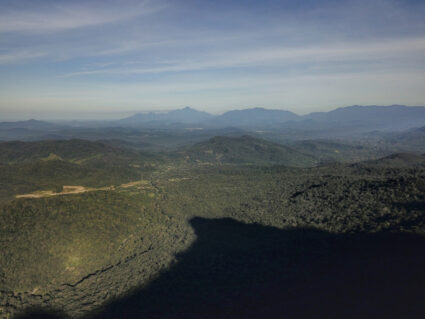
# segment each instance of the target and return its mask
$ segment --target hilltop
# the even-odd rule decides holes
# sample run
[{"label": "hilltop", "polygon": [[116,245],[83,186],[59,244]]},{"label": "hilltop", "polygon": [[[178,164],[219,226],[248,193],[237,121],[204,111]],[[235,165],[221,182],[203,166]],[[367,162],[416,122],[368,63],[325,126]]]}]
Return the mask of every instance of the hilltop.
[{"label": "hilltop", "polygon": [[19,195],[41,190],[61,192],[63,185],[77,185],[95,187],[101,187],[121,184],[139,179],[143,175],[150,174],[152,168],[163,160],[161,156],[107,145],[103,143],[80,140],[65,140],[65,141],[13,142],[0,143],[0,201],[10,199],[12,195]]},{"label": "hilltop", "polygon": [[139,125],[168,125],[177,123],[188,124],[195,123],[199,123],[209,119],[214,116],[206,112],[198,111],[194,109],[189,107],[184,107],[186,108],[163,112],[137,113],[129,117],[117,121],[113,124],[120,125],[136,126]]},{"label": "hilltop", "polygon": [[40,141],[31,142],[13,141],[0,143],[0,162],[5,163],[30,162],[45,159],[52,158],[74,161],[83,161],[95,157],[107,157],[110,159],[114,157],[135,156],[135,153],[125,149],[112,147],[100,142],[94,142],[78,139],[73,139],[69,140],[62,140]]}]

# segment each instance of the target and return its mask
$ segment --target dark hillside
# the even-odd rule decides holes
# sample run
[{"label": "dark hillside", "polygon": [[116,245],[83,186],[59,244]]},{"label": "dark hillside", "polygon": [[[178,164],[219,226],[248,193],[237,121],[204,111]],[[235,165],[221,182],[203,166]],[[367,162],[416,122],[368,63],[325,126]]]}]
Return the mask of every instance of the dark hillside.
[{"label": "dark hillside", "polygon": [[[359,236],[334,234],[313,229],[282,229],[238,222],[231,219],[214,219],[194,218],[190,222],[197,238],[187,251],[177,255],[177,263],[144,288],[137,289],[128,294],[105,305],[84,318],[161,318],[165,319],[202,318],[363,318],[376,318],[382,316],[389,318],[421,318],[425,313],[422,301],[422,288],[425,283],[423,272],[425,258],[421,252],[425,238],[416,235],[383,233]],[[31,313],[20,318],[32,318]]]},{"label": "dark hillside", "polygon": [[230,219],[219,219],[215,220],[196,218],[190,221],[198,240],[189,249],[178,256],[179,263],[157,279],[146,289],[139,290],[110,304],[92,318],[148,318],[156,316],[163,318],[325,318],[373,318],[377,316],[419,318],[425,314],[425,308],[421,301],[421,288],[425,282],[423,271],[425,258],[420,252],[425,241],[423,237],[399,234],[366,235],[361,237],[331,234],[311,229],[297,229],[281,230],[271,227],[243,224]]}]

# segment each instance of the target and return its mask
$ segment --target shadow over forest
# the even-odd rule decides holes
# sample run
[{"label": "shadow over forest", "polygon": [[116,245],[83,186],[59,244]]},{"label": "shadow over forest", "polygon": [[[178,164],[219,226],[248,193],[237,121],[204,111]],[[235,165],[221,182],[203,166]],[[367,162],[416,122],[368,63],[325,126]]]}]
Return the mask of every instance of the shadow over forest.
[{"label": "shadow over forest", "polygon": [[[196,233],[197,239],[189,250],[179,254],[177,263],[145,287],[137,289],[120,299],[114,300],[87,316],[91,319],[104,318],[313,318],[425,318],[424,294],[425,280],[425,236],[389,233],[345,235],[334,234],[314,229],[280,229],[253,224],[245,224],[228,218],[222,219],[193,218],[190,222]],[[20,318],[33,318],[34,312]],[[52,314],[49,318],[61,318]]]}]

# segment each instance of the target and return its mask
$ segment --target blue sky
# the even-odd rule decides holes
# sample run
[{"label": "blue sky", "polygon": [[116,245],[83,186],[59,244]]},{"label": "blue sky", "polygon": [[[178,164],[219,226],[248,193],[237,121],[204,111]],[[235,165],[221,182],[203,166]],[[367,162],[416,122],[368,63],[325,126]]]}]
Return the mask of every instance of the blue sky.
[{"label": "blue sky", "polygon": [[300,114],[354,104],[392,104],[425,105],[425,1],[366,0],[338,1],[252,1],[182,0],[128,1],[0,0],[0,115],[3,119],[33,117],[67,118],[116,117],[136,111],[165,110],[188,106],[214,113],[249,107],[261,107],[291,110]]}]

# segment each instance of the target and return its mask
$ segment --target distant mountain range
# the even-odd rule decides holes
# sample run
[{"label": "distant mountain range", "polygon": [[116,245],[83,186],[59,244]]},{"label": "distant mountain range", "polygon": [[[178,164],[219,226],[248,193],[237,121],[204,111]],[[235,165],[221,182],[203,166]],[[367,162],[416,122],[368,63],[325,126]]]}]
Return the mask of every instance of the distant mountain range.
[{"label": "distant mountain range", "polygon": [[256,108],[240,110],[235,110],[229,111],[221,115],[215,116],[206,112],[198,111],[189,107],[184,108],[167,112],[157,113],[152,112],[146,113],[138,113],[126,118],[113,122],[115,125],[138,126],[142,124],[146,125],[156,125],[160,124],[164,125],[181,124],[193,124],[211,127],[246,127],[272,125],[293,121],[301,120],[303,117],[291,112],[283,110],[273,110],[261,108]]},{"label": "distant mountain range", "polygon": [[15,129],[17,128],[22,129],[26,128],[27,129],[44,129],[51,128],[55,126],[55,124],[49,122],[30,119],[31,120],[23,121],[22,121],[0,122],[0,129]]},{"label": "distant mountain range", "polygon": [[410,107],[401,105],[383,106],[359,106],[357,105],[353,106],[339,108],[332,111],[311,113],[304,117],[318,122],[322,122],[334,125],[355,126],[361,128],[365,128],[374,127],[381,130],[402,130],[425,125],[425,107]]},{"label": "distant mountain range", "polygon": [[[318,112],[305,115],[298,115],[289,111],[258,108],[239,110],[232,110],[220,115],[214,115],[188,107],[167,112],[138,113],[134,115],[123,119],[112,121],[78,121],[53,123],[35,120],[15,122],[0,122],[0,140],[33,140],[78,138],[93,140],[123,140],[139,146],[167,147],[195,143],[219,135],[239,136],[247,134],[280,143],[295,141],[325,139],[331,140],[359,138],[373,138],[375,142],[381,139],[394,138],[390,145],[397,146],[397,151],[416,151],[424,139],[422,131],[407,132],[405,136],[395,136],[399,133],[425,126],[425,106],[412,107],[399,105],[391,106],[352,106],[339,108],[328,112]],[[403,147],[412,144],[412,147]],[[416,141],[414,146],[411,141]],[[415,138],[419,135],[421,139]]]},{"label": "distant mountain range", "polygon": [[292,112],[284,110],[275,110],[260,108],[251,108],[253,109],[236,110],[230,111],[223,114],[214,118],[209,124],[213,124],[221,126],[251,127],[262,126],[274,125],[287,122],[294,121],[298,121],[302,119],[302,117]]},{"label": "distant mountain range", "polygon": [[360,106],[356,105],[336,109],[328,112],[316,112],[301,116],[289,111],[257,108],[229,111],[221,115],[216,116],[187,107],[186,108],[163,113],[138,113],[132,116],[113,122],[114,125],[123,126],[147,126],[170,125],[189,125],[198,126],[203,128],[220,127],[259,128],[270,128],[285,127],[297,129],[309,129],[344,128],[356,131],[366,131],[378,130],[391,131],[402,130],[425,125],[425,106],[412,107],[399,105],[385,106]]},{"label": "distant mountain range", "polygon": [[45,135],[57,129],[59,126],[53,123],[31,119],[26,121],[6,122],[0,122],[0,140],[15,140],[26,139],[30,137],[40,136]]},{"label": "distant mountain range", "polygon": [[199,111],[189,107],[184,108],[167,112],[160,112],[138,113],[132,116],[113,122],[117,124],[136,126],[142,124],[168,124],[179,123],[184,124],[197,123],[201,122],[206,121],[214,117],[214,116],[206,112]]}]

